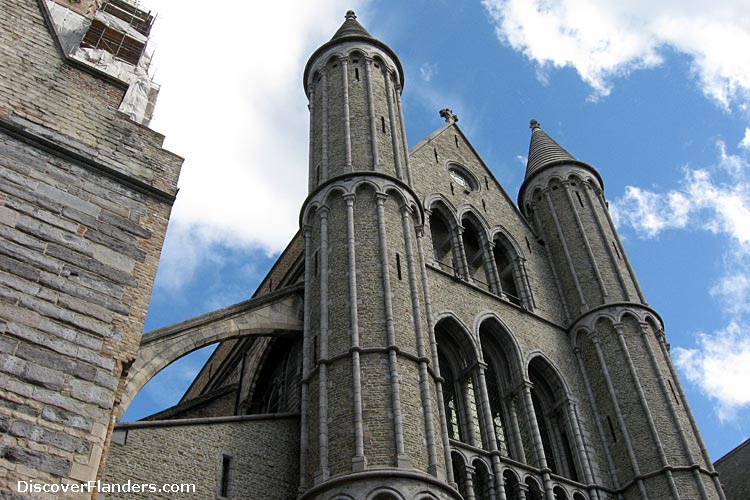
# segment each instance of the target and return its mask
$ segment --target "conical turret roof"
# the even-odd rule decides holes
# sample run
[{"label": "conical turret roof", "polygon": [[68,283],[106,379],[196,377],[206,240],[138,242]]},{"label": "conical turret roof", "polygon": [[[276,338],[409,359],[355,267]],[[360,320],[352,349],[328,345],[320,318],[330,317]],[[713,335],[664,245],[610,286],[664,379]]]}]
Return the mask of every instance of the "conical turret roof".
[{"label": "conical turret roof", "polygon": [[303,82],[306,94],[308,91],[308,80],[313,62],[331,48],[343,43],[356,42],[361,42],[368,45],[376,47],[389,56],[395,64],[399,75],[399,80],[403,89],[404,75],[402,65],[394,51],[384,43],[371,35],[357,20],[356,14],[351,9],[346,13],[344,22],[335,33],[331,39],[316,50],[309,59],[304,71]]},{"label": "conical turret roof", "polygon": [[577,162],[576,158],[574,157],[542,130],[537,120],[531,120],[530,126],[532,131],[526,171],[527,180],[533,173],[547,165],[560,162],[567,161]]},{"label": "conical turret roof", "polygon": [[538,172],[559,166],[566,165],[584,169],[596,178],[599,186],[603,189],[604,184],[601,176],[595,168],[588,164],[578,160],[543,131],[540,126],[538,121],[532,119],[530,125],[532,132],[527,163],[525,178],[520,188],[518,197],[519,207],[522,206],[523,196],[528,185]]},{"label": "conical turret roof", "polygon": [[348,10],[345,16],[345,21],[330,40],[335,40],[346,37],[352,36],[373,38],[365,28],[357,21],[357,17],[353,10]]}]

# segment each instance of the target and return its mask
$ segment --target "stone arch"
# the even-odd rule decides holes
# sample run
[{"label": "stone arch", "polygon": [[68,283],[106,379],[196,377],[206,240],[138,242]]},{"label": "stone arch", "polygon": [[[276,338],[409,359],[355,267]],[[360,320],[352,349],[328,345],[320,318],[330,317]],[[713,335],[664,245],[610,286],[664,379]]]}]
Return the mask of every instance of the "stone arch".
[{"label": "stone arch", "polygon": [[502,473],[505,492],[505,496],[507,500],[515,500],[521,498],[521,485],[520,480],[518,476],[513,470],[509,468],[505,468]]},{"label": "stone arch", "polygon": [[311,219],[313,215],[317,213],[321,205],[317,201],[309,204],[306,204],[303,211],[300,216],[300,220],[301,226],[311,225],[312,223]]},{"label": "stone arch", "polygon": [[356,195],[358,191],[368,188],[372,189],[373,194],[383,193],[382,187],[376,182],[372,178],[366,177],[361,177],[356,180],[351,188],[350,192]]},{"label": "stone arch", "polygon": [[535,353],[531,356],[527,366],[528,374],[528,380],[532,383],[531,394],[532,402],[547,464],[554,473],[578,481],[582,476],[580,466],[583,457],[576,458],[574,451],[574,437],[571,433],[571,424],[566,408],[570,398],[570,392],[564,380],[559,371],[543,353]]},{"label": "stone arch", "polygon": [[473,483],[476,500],[490,500],[494,495],[494,490],[492,482],[493,477],[490,471],[490,468],[486,462],[480,458],[476,458],[472,463],[474,470],[473,474],[474,478]]},{"label": "stone arch", "polygon": [[485,364],[485,382],[492,421],[491,423],[498,450],[502,455],[522,462],[527,454],[523,447],[523,442],[515,438],[512,431],[517,413],[512,400],[513,391],[523,380],[523,366],[520,348],[516,340],[509,332],[507,328],[494,313],[486,313],[477,330],[482,357]]},{"label": "stone arch", "polygon": [[543,500],[544,496],[537,480],[531,476],[527,476],[524,482],[527,488],[526,496],[526,500]]},{"label": "stone arch", "polygon": [[587,500],[587,496],[580,492],[575,492],[573,495],[573,500]]},{"label": "stone arch", "polygon": [[396,490],[392,488],[388,487],[379,487],[367,493],[366,498],[368,500],[404,500],[404,497]]},{"label": "stone arch", "polygon": [[483,231],[485,239],[489,240],[490,227],[486,220],[477,209],[472,204],[466,203],[459,206],[456,212],[456,216],[459,221],[462,221],[467,218],[474,221]]},{"label": "stone arch", "polygon": [[500,293],[516,305],[524,305],[527,309],[531,309],[533,302],[532,296],[524,263],[525,258],[520,246],[504,228],[501,227],[490,232],[493,245],[492,254],[498,274]]},{"label": "stone arch", "polygon": [[457,484],[459,492],[463,498],[468,498],[467,470],[466,467],[467,463],[466,458],[460,451],[452,450],[451,453],[451,465],[454,472],[454,479]]},{"label": "stone arch", "polygon": [[435,327],[435,337],[437,341],[439,371],[443,379],[443,402],[445,410],[449,437],[453,439],[474,445],[481,443],[478,421],[479,416],[478,411],[479,407],[476,376],[473,369],[476,365],[477,357],[476,347],[467,329],[453,316],[448,316],[437,321]]},{"label": "stone arch", "polygon": [[457,230],[458,224],[452,211],[440,200],[436,200],[431,206],[432,213],[430,217],[429,230],[432,247],[432,255],[435,263],[443,270],[447,272],[451,272],[455,275],[460,275],[459,258],[457,248]]},{"label": "stone arch", "polygon": [[124,413],[131,401],[144,385],[160,371],[176,360],[202,347],[227,340],[247,336],[265,336],[302,331],[303,297],[302,299],[303,286],[295,285],[216,311],[170,326],[143,335],[138,353],[129,370],[120,407],[120,416]]},{"label": "stone arch", "polygon": [[333,184],[328,186],[327,186],[319,198],[321,201],[321,206],[327,206],[332,198],[337,195],[342,197],[350,193],[343,185],[337,184]]},{"label": "stone arch", "polygon": [[461,233],[461,242],[464,248],[464,253],[466,257],[467,272],[469,277],[485,289],[492,290],[492,269],[488,259],[489,254],[488,243],[488,235],[486,223],[470,208],[467,210],[459,211],[460,221],[463,230]]},{"label": "stone arch", "polygon": [[586,338],[591,335],[591,331],[586,327],[582,326],[571,330],[571,338],[570,336],[571,345],[574,349],[580,347],[579,339]]},{"label": "stone arch", "polygon": [[568,496],[565,490],[562,486],[558,485],[556,485],[553,489],[553,495],[555,500],[568,500]]},{"label": "stone arch", "polygon": [[[431,211],[433,210],[433,206],[438,205],[438,209],[442,209],[445,210],[445,215],[449,215],[455,220],[457,220],[456,216],[457,210],[451,201],[442,194],[438,193],[434,193],[425,197],[423,204],[426,210]],[[439,205],[444,205],[440,208]]]}]

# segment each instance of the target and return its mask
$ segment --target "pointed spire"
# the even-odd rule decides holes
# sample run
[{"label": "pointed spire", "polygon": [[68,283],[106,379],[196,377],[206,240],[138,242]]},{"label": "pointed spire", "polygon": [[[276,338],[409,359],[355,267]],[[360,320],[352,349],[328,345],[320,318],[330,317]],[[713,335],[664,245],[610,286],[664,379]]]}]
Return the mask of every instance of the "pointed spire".
[{"label": "pointed spire", "polygon": [[547,165],[563,161],[570,161],[578,163],[576,159],[542,130],[538,121],[532,118],[530,125],[532,132],[528,157],[526,173],[527,180],[533,173]]},{"label": "pointed spire", "polygon": [[373,38],[362,25],[356,20],[357,16],[353,10],[348,10],[345,16],[345,21],[334,35],[331,40],[335,40],[341,38],[351,36],[357,36],[371,38]]}]

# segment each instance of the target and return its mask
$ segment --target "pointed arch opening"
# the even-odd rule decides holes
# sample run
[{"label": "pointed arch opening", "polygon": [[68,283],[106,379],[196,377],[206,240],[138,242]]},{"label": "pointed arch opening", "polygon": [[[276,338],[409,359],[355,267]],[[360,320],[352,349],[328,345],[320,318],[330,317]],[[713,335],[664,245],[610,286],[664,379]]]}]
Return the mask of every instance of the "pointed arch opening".
[{"label": "pointed arch opening", "polygon": [[440,268],[455,275],[458,273],[458,269],[453,241],[454,240],[452,227],[441,209],[433,209],[430,219],[430,233],[432,241],[434,259]]},{"label": "pointed arch opening", "polygon": [[479,420],[479,406],[476,375],[476,358],[473,345],[466,331],[455,319],[449,317],[441,320],[435,325],[435,333],[438,346],[438,361],[443,382],[443,398],[449,437],[455,440],[475,446],[481,446],[481,438]]},{"label": "pointed arch opening", "polygon": [[524,450],[524,443],[519,431],[517,401],[513,394],[513,388],[518,386],[521,376],[520,354],[512,337],[496,318],[490,317],[481,323],[479,329],[480,342],[483,358],[486,365],[485,379],[493,427],[498,451],[505,457],[524,462],[527,454]]},{"label": "pointed arch opening", "polygon": [[490,285],[489,274],[487,270],[486,253],[486,238],[481,229],[481,225],[471,217],[464,217],[461,222],[463,228],[462,237],[462,241],[466,258],[467,272],[470,278],[478,285],[485,289],[490,290]]},{"label": "pointed arch opening", "polygon": [[530,381],[532,385],[531,391],[532,401],[547,464],[553,473],[578,481],[580,476],[573,452],[571,426],[568,421],[567,406],[567,392],[563,383],[556,370],[541,356],[532,358],[528,368]]},{"label": "pointed arch opening", "polygon": [[529,304],[524,304],[521,291],[525,289],[523,271],[520,264],[520,257],[513,246],[503,234],[497,234],[494,239],[493,258],[495,262],[498,274],[499,283],[501,294],[505,296],[509,301],[517,305],[529,307]]},{"label": "pointed arch opening", "polygon": [[275,338],[268,352],[264,357],[263,364],[257,376],[248,402],[242,412],[246,414],[268,414],[294,412],[299,411],[299,393],[301,381],[301,343],[299,339],[289,336]]}]

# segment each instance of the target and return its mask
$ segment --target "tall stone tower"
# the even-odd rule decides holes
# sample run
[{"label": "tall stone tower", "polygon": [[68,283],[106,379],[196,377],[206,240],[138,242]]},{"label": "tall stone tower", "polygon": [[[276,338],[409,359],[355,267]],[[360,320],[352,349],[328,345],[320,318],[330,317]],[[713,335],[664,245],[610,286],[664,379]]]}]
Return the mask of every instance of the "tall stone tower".
[{"label": "tall stone tower", "polygon": [[436,357],[434,339],[428,338],[425,279],[421,238],[422,208],[413,190],[400,99],[404,76],[398,58],[388,46],[368,34],[350,10],[336,35],[313,54],[305,69],[304,83],[309,102],[311,121],[309,195],[302,208],[301,220],[305,243],[305,304],[302,381],[300,491],[304,498],[331,498],[353,492],[370,491],[391,499],[390,489],[409,499],[419,492],[428,492],[438,498],[454,498],[456,494],[445,481],[447,440],[437,373],[431,367]]},{"label": "tall stone tower", "polygon": [[563,303],[574,351],[606,457],[606,461],[616,483],[623,485],[625,498],[702,498],[723,498],[723,493],[670,359],[660,318],[647,304],[609,214],[603,191],[603,180],[595,168],[577,160],[544,132],[536,121],[531,121],[532,134],[525,180],[519,192],[519,207],[544,241]]}]

